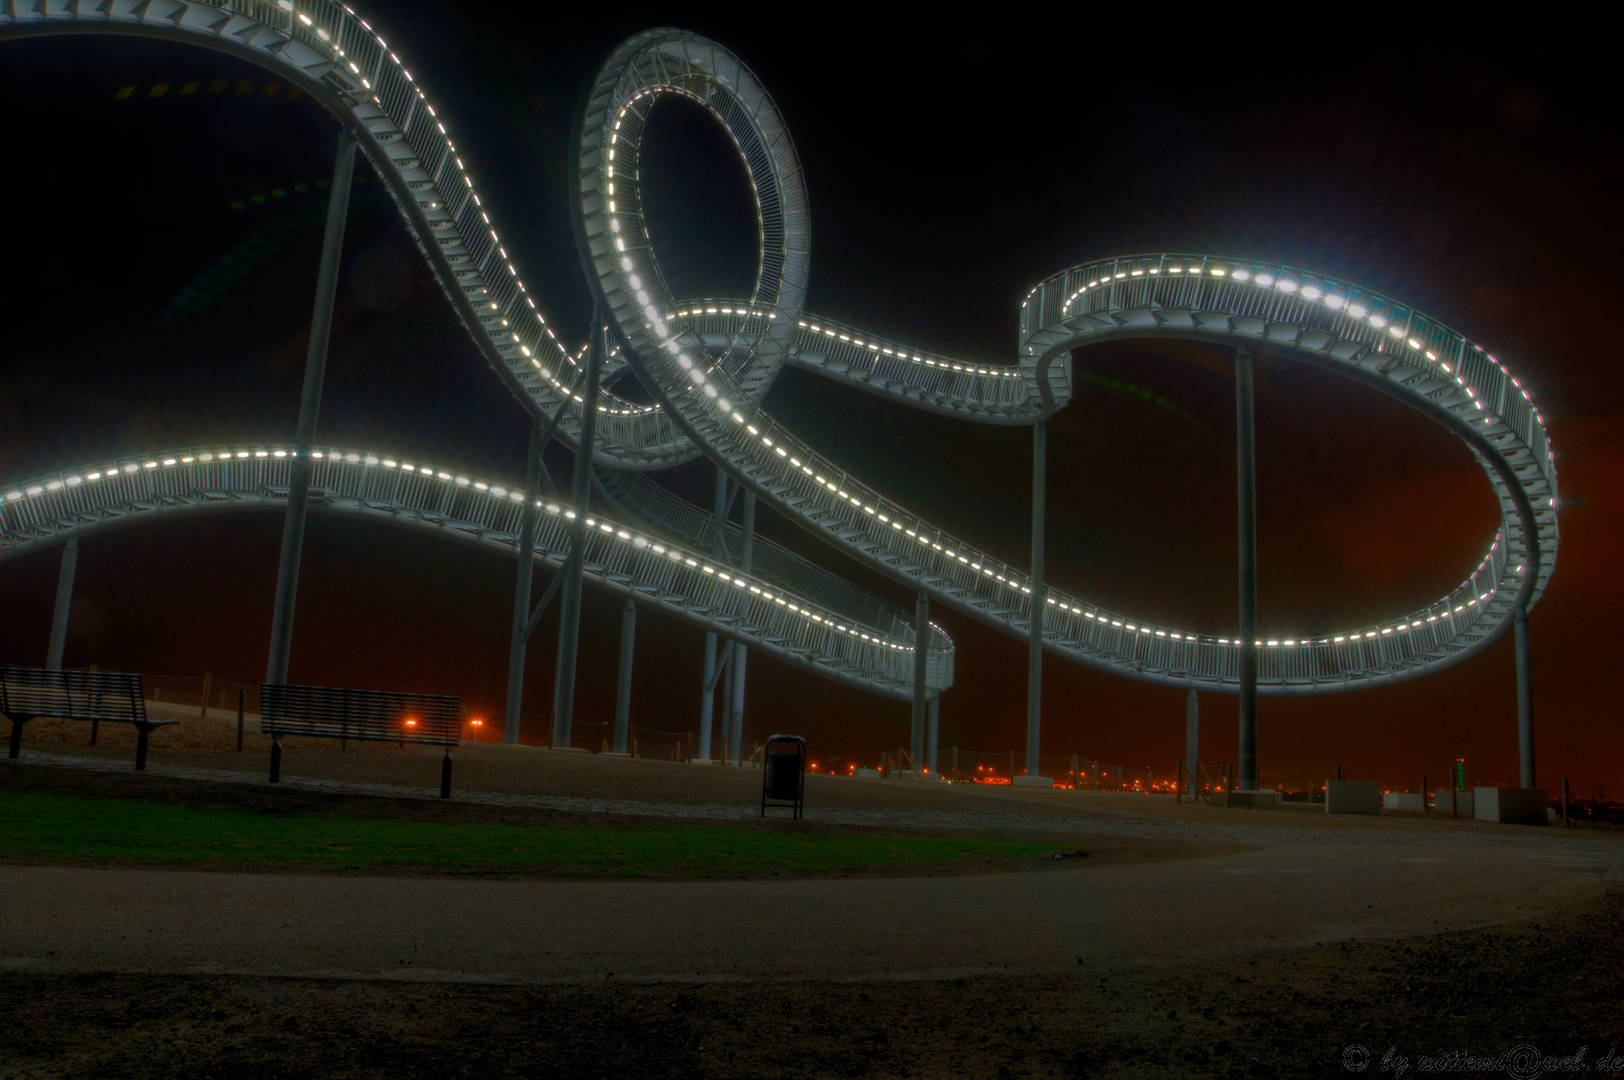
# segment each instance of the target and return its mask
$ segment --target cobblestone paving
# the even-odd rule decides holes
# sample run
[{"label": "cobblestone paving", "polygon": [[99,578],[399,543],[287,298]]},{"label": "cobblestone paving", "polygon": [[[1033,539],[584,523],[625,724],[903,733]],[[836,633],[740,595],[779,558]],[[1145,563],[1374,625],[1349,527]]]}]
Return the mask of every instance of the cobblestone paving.
[{"label": "cobblestone paving", "polygon": [[[1289,844],[1509,847],[1537,846],[1542,851],[1606,858],[1612,878],[1615,863],[1624,865],[1624,843],[1596,838],[1535,836],[1498,836],[1475,832],[1416,829],[1367,829],[1229,825],[1179,821],[1114,810],[1109,819],[1000,812],[857,809],[834,810],[809,807],[804,812],[805,821],[855,827],[1005,831],[1207,841],[1262,845]],[[455,793],[450,801],[469,804],[705,821],[759,821],[760,805],[654,803],[630,800],[474,792]],[[436,789],[374,783],[283,777],[280,785],[290,789],[392,798],[439,800]],[[148,763],[148,774],[176,779],[235,784],[268,782],[238,771]],[[23,749],[20,762],[45,767],[112,772],[129,772],[128,762],[106,759],[87,759]]]}]

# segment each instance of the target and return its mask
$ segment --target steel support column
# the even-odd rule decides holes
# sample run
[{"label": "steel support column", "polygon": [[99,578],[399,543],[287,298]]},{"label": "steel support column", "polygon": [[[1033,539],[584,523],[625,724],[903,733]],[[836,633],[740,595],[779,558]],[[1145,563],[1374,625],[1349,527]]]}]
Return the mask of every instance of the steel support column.
[{"label": "steel support column", "polygon": [[516,746],[520,740],[521,717],[535,547],[539,511],[535,504],[540,480],[543,418],[537,415],[532,424],[526,468],[526,496],[521,513],[520,531],[516,546],[516,576],[510,642],[509,672],[504,727],[504,742]]},{"label": "steel support column", "polygon": [[1186,746],[1185,757],[1186,767],[1191,771],[1191,794],[1195,789],[1194,773],[1198,763],[1199,745],[1199,701],[1197,692],[1193,687],[1188,691],[1186,707]]},{"label": "steel support column", "polygon": [[1046,425],[1040,420],[1033,426],[1033,449],[1031,538],[1032,550],[1031,573],[1032,584],[1028,684],[1026,774],[1034,777],[1040,775],[1041,690],[1043,650],[1043,629],[1046,609],[1045,560],[1046,442]]},{"label": "steel support column", "polygon": [[625,603],[623,613],[618,676],[613,749],[615,753],[627,753],[629,717],[636,622],[636,607],[634,602],[628,599]]},{"label": "steel support column", "polygon": [[591,479],[591,460],[594,451],[601,369],[605,347],[603,338],[602,313],[595,304],[584,375],[584,401],[573,470],[571,498],[577,514],[571,533],[570,553],[563,572],[568,575],[563,582],[558,655],[556,672],[552,747],[567,747],[571,745],[573,710],[579,639],[579,627],[586,534],[585,518],[589,507]]},{"label": "steel support column", "polygon": [[1536,787],[1535,749],[1533,726],[1533,709],[1531,679],[1531,660],[1527,613],[1525,608],[1519,604],[1514,617],[1514,633],[1520,769],[1520,787],[1531,788]]},{"label": "steel support column", "polygon": [[[741,761],[742,730],[746,688],[747,651],[741,642],[735,640],[732,667],[731,716],[729,722],[729,753],[733,761]],[[755,495],[747,490],[743,494],[742,521],[742,542],[738,570],[747,575],[752,573],[756,502]]]},{"label": "steel support column", "polygon": [[926,761],[927,767],[933,775],[939,775],[938,762],[938,739],[939,697],[929,700],[926,743]]},{"label": "steel support column", "polygon": [[[713,735],[714,693],[718,644],[717,634],[708,631],[705,636],[704,663],[698,744],[695,755],[695,760],[711,760],[711,743]],[[727,511],[728,477],[721,467],[717,465],[715,487],[713,529],[717,539],[724,535],[722,520]],[[726,759],[726,731],[724,726],[724,742],[723,759]]]},{"label": "steel support column", "polygon": [[336,295],[357,141],[354,132],[346,126],[339,134],[314,305],[294,450],[289,461],[289,491],[274,604],[266,683],[286,684],[312,467],[310,456],[316,436],[334,301]]},{"label": "steel support column", "polygon": [[734,692],[735,667],[730,661],[735,658],[730,654],[736,646],[731,643],[724,645],[719,644],[719,655],[725,657],[720,675],[721,691],[717,723],[720,729],[721,753],[721,760],[726,763],[736,763],[738,759],[734,756],[731,736],[731,715]]},{"label": "steel support column", "polygon": [[46,667],[51,670],[59,670],[62,666],[66,636],[68,628],[78,551],[78,539],[74,537],[66,541],[61,558],[58,584],[53,612],[53,617],[48,645]]},{"label": "steel support column", "polygon": [[1253,358],[1248,350],[1241,348],[1236,353],[1237,481],[1239,596],[1239,709],[1238,788],[1255,791],[1258,781],[1256,750],[1258,661],[1256,639],[1257,617],[1257,580]]},{"label": "steel support column", "polygon": [[929,618],[929,598],[923,590],[916,597],[916,617],[914,625],[914,643],[910,751],[916,768],[922,764],[925,751],[928,707],[927,694],[928,650],[931,634]]}]

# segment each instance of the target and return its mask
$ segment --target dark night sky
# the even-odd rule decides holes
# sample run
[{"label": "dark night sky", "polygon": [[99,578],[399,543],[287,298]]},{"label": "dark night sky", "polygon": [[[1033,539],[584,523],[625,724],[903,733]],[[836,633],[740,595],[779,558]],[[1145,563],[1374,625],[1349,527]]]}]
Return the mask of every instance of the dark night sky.
[{"label": "dark night sky", "polygon": [[[1412,301],[1503,356],[1543,406],[1558,453],[1563,539],[1553,586],[1533,614],[1540,777],[1624,787],[1624,741],[1611,691],[1624,463],[1618,440],[1623,384],[1609,325],[1623,286],[1619,46],[1526,31],[1461,40],[1458,27],[1219,32],[1200,24],[905,25],[869,14],[788,28],[745,15],[699,19],[655,7],[561,25],[533,6],[361,3],[438,104],[543,311],[579,339],[590,307],[569,236],[564,147],[576,98],[612,45],[646,25],[680,25],[720,39],[757,71],[784,112],[807,174],[814,237],[809,309],[921,346],[1001,362],[1012,355],[1018,301],[1041,277],[1090,257],[1153,249],[1245,254],[1311,268]],[[206,442],[292,436],[326,191],[232,204],[328,178],[334,122],[309,101],[266,95],[267,73],[194,47],[104,38],[0,44],[13,273],[0,344],[0,477],[11,481],[111,454]],[[1443,593],[1477,564],[1497,522],[1486,482],[1461,444],[1396,404],[1304,368],[1263,360],[1258,385],[1262,625],[1301,636],[1410,609]],[[1205,347],[1137,345],[1080,351],[1081,391],[1050,427],[1050,574],[1056,585],[1155,619],[1226,631],[1234,611],[1233,384],[1226,356]],[[405,452],[500,479],[520,474],[526,420],[460,328],[366,165],[351,210],[322,422],[326,439]],[[505,682],[510,563],[399,530],[316,518],[308,536],[292,671],[296,681],[459,693],[478,709],[499,708]],[[270,514],[131,527],[84,542],[68,663],[257,681],[263,671],[280,522]],[[880,490],[992,552],[1026,564],[1029,433],[937,418],[786,371],[767,408]],[[1465,665],[1398,688],[1261,705],[1260,758],[1265,780],[1324,776],[1334,767],[1407,784],[1464,754],[1474,778],[1515,780],[1515,714],[1510,637]],[[675,286],[691,294],[744,292],[754,260],[749,189],[720,129],[677,103],[658,113],[649,144],[652,233]],[[1168,772],[1183,748],[1183,692],[1133,684],[1050,658],[1046,669],[1045,748]],[[752,667],[746,736],[804,731],[819,754],[875,754],[906,739],[907,710],[761,660]],[[958,685],[942,701],[942,743],[1000,751],[1023,743],[1025,644],[940,610],[958,645]],[[652,612],[641,619],[633,714],[641,724],[683,730],[696,724],[701,635]],[[14,560],[0,571],[0,661],[42,663],[58,557],[52,551]],[[606,720],[612,708],[619,602],[588,593],[578,716]],[[763,529],[899,602],[908,595],[777,519]],[[551,697],[551,628],[532,641],[526,709],[539,739]],[[1203,699],[1204,759],[1233,758],[1235,699]],[[227,92],[148,97],[154,84],[220,80]],[[693,498],[708,488],[710,467],[696,464],[666,478]],[[176,299],[210,280],[216,289],[190,309]]]}]

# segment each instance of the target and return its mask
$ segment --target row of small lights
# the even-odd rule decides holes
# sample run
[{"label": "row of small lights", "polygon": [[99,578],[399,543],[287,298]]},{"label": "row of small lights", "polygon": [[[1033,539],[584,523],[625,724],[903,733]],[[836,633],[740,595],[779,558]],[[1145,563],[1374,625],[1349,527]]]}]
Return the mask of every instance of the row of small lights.
[{"label": "row of small lights", "polygon": [[[915,354],[910,355],[906,349],[880,345],[803,320],[797,320],[798,327],[889,357],[953,371],[1002,378],[1021,378],[1023,373],[1017,368],[989,368],[952,362]],[[776,313],[723,306],[719,307],[696,307],[673,312],[671,318],[689,318],[707,315],[734,315],[750,318],[777,318]]]},{"label": "row of small lights", "polygon": [[[667,331],[670,320],[652,306],[651,298],[626,251],[625,241],[621,234],[623,212],[618,210],[615,187],[616,169],[614,162],[622,128],[628,112],[641,100],[661,92],[677,93],[708,109],[708,102],[680,87],[667,86],[658,88],[640,88],[620,105],[610,133],[610,144],[605,153],[606,191],[610,230],[614,235],[615,249],[621,253],[620,266],[645,318],[645,327],[654,330],[662,340],[660,344],[675,356],[691,381],[719,406],[724,416],[732,411],[732,403],[706,379],[706,373],[682,349],[676,335]],[[775,320],[778,316],[776,311],[756,312],[745,307],[736,314]],[[720,369],[721,359],[708,357],[711,361],[708,371],[719,378],[726,378]],[[690,313],[672,312],[671,317],[688,317],[701,312],[694,308]],[[644,240],[648,239],[646,227],[643,227]],[[758,203],[758,226],[761,223]],[[754,176],[750,181],[754,190]]]},{"label": "row of small lights", "polygon": [[[748,433],[841,499],[857,509],[861,509],[886,524],[949,558],[954,559],[1017,592],[1030,596],[1031,588],[1018,581],[970,559],[959,551],[948,550],[919,531],[906,528],[873,505],[867,505],[793,456],[753,425],[748,423],[740,413],[734,412],[731,419],[744,426]],[[1424,620],[1404,620],[1393,626],[1339,635],[1324,639],[1266,639],[1255,642],[1258,647],[1289,647],[1340,644],[1397,633],[1405,633],[1445,616],[1433,613]],[[1098,623],[1148,636],[1201,643],[1201,636],[1137,625],[1126,620],[1088,611],[1052,597],[1046,597],[1048,604]],[[1495,594],[1491,591],[1456,608],[1457,613],[1476,605]],[[1240,640],[1209,637],[1206,643],[1240,647]],[[720,398],[718,402],[724,409],[728,407],[727,398]],[[695,381],[709,389],[701,374]],[[679,363],[687,357],[679,355]],[[690,378],[699,373],[691,371]],[[678,315],[692,314],[679,311]],[[644,314],[653,310],[650,306]]]},{"label": "row of small lights", "polygon": [[[737,413],[732,413],[732,419],[745,426],[749,434],[841,499],[946,557],[951,558],[1020,593],[1030,595],[1032,588],[979,562],[974,562],[959,551],[946,549],[937,541],[892,519],[873,505],[867,505],[793,456]],[[1432,614],[1424,620],[1404,620],[1394,626],[1350,633],[1319,640],[1269,639],[1256,641],[1258,647],[1287,647],[1338,644],[1396,633],[1404,633],[1439,619],[1444,615]],[[1181,641],[1202,642],[1199,635],[1139,626],[1125,620],[1089,611],[1052,597],[1045,598],[1049,604],[1067,612],[1077,614],[1103,625],[1108,625],[1141,634]],[[1495,594],[1492,590],[1455,608],[1456,614],[1476,605]],[[1209,637],[1208,642],[1226,646],[1240,646],[1239,640]],[[726,408],[725,397],[720,403]]]},{"label": "row of small lights", "polygon": [[862,339],[800,319],[797,325],[815,334],[819,333],[859,348],[866,348],[871,352],[899,359],[952,371],[1001,378],[1022,378],[1024,373],[1018,368],[990,368],[952,362],[908,353],[906,349],[883,346],[874,342],[866,342]]},{"label": "row of small lights", "polygon": [[[558,351],[563,363],[577,368],[585,347],[573,355],[563,346],[528,292],[489,217],[445,125],[397,54],[390,51],[386,41],[350,7],[340,4],[344,11],[370,33],[384,52],[395,64],[414,91],[445,140],[446,148],[482,218],[491,240],[541,329]],[[548,383],[563,397],[584,405],[583,397],[569,392],[569,384],[560,375],[545,367],[504,316],[499,318],[507,336]],[[372,82],[362,74],[359,67],[334,40],[331,33],[305,13],[297,11],[293,0],[278,0],[278,5],[316,33],[347,66],[368,91],[374,90]],[[623,402],[621,408],[600,404],[597,411],[615,415],[636,415],[654,411],[658,406],[642,406]],[[501,340],[503,335],[492,332],[492,339],[499,345],[511,344]],[[430,210],[443,208],[437,200],[424,204]],[[382,109],[381,99],[374,91],[371,99]],[[498,310],[498,305],[492,300],[488,310]],[[445,224],[456,229],[454,218]],[[611,400],[621,401],[610,393]]]},{"label": "row of small lights", "polygon": [[[616,539],[699,570],[737,588],[744,589],[795,614],[807,621],[894,651],[911,653],[913,645],[896,642],[844,623],[800,599],[762,587],[758,579],[751,579],[639,534],[587,516],[584,524]],[[4,499],[9,502],[117,476],[196,463],[215,463],[254,459],[284,459],[297,456],[288,450],[259,450],[211,451],[109,466],[105,470],[91,471],[8,492]],[[487,492],[490,496],[520,503],[525,501],[524,493],[437,468],[370,454],[332,450],[310,452],[313,460],[395,469]],[[556,502],[538,500],[535,507],[573,521],[577,513]]]},{"label": "row of small lights", "polygon": [[[1334,292],[1329,292],[1312,282],[1302,283],[1290,277],[1244,267],[1211,267],[1206,270],[1207,276],[1251,283],[1260,288],[1273,288],[1285,293],[1298,295],[1311,302],[1317,302],[1334,311],[1344,311],[1356,319],[1362,319],[1375,329],[1386,329],[1389,336],[1436,364],[1464,390],[1477,409],[1485,411],[1475,392],[1450,365],[1416,339],[1407,336],[1406,329],[1383,314]],[[1077,299],[1091,291],[1111,285],[1120,280],[1159,275],[1163,268],[1151,267],[1105,274],[1081,287],[1069,296],[1061,312],[1066,313]],[[1528,403],[1536,420],[1543,426],[1543,418],[1528,392],[1493,355],[1474,345],[1513,385]],[[1201,277],[1204,268],[1198,264],[1183,266],[1175,264],[1165,268],[1167,274]],[[1488,415],[1483,422],[1490,425],[1494,418]]]},{"label": "row of small lights", "polygon": [[[867,505],[793,456],[737,413],[733,413],[732,418],[763,444],[841,499],[948,558],[952,558],[1017,592],[1030,596],[1031,588],[957,551],[946,549],[937,541],[892,519],[873,505]],[[1405,633],[1448,615],[1447,611],[1442,614],[1433,614],[1422,620],[1403,620],[1394,626],[1344,634],[1322,639],[1266,639],[1255,642],[1260,647],[1288,647],[1339,644],[1397,633]],[[1049,604],[1067,612],[1080,615],[1097,623],[1150,636],[1201,643],[1201,635],[1140,626],[1126,620],[1086,610],[1050,596],[1046,598]],[[1457,614],[1495,594],[1492,590],[1454,609]],[[1239,647],[1240,640],[1208,637],[1207,643]],[[727,403],[725,398],[720,401],[725,409]]]},{"label": "row of small lights", "polygon": [[[705,377],[704,373],[696,369],[693,360],[682,352],[679,343],[666,333],[665,322],[649,302],[649,294],[641,288],[642,283],[632,269],[631,260],[625,256],[625,242],[618,234],[620,230],[619,219],[611,217],[610,221],[611,231],[617,234],[615,238],[616,249],[622,253],[621,269],[629,274],[629,281],[653,329],[662,337],[668,339],[661,343],[677,357],[679,365],[688,373],[688,377],[710,398],[714,400],[724,413],[730,415],[735,422],[745,426],[752,436],[759,438],[765,446],[774,449],[779,456],[788,457],[787,452],[781,447],[775,447],[771,439],[760,434],[754,426],[747,424],[743,416],[737,412],[732,411],[732,405]],[[446,144],[477,206],[482,206],[477,194],[472,191],[473,185],[460,158],[456,156],[454,146],[446,132],[443,122],[439,121],[432,106],[428,104],[421,88],[416,87],[415,81],[394,53],[388,52],[389,56],[397,65],[408,82],[412,84],[419,98],[428,110],[431,117],[435,117],[437,126],[442,135],[446,137]],[[838,486],[815,474],[814,470],[791,457],[791,462],[801,468],[803,472],[814,477],[821,485],[828,488],[857,508],[862,509],[888,523],[895,529],[902,530],[901,524],[890,520],[886,515],[878,513],[874,507],[866,506],[854,497],[840,490]],[[532,354],[528,346],[523,345],[516,333],[512,335],[515,343],[519,345],[521,351],[543,375],[556,387],[563,391],[564,387]],[[577,363],[560,344],[543,316],[537,311],[534,301],[526,295],[526,301],[549,337],[571,364]],[[1027,594],[1031,592],[1030,587],[1022,586],[1002,575],[998,575],[991,569],[975,563],[974,568],[1015,590]],[[521,292],[527,291],[501,244],[493,226],[489,232],[492,240],[498,246],[498,250]],[[1257,284],[1266,287],[1274,283],[1284,291],[1291,292],[1296,290],[1297,284],[1288,279],[1278,282],[1268,273],[1259,273],[1257,277]],[[614,196],[614,170],[613,161],[615,152],[612,145],[607,153],[608,161],[607,169],[609,178],[608,194]],[[341,4],[351,16],[356,18],[364,28],[373,33],[380,46],[387,51],[387,44],[372,28],[351,9]],[[1067,308],[1081,294],[1092,288],[1096,288],[1113,280],[1109,278],[1092,282],[1068,299]],[[940,544],[931,542],[927,537],[919,535],[912,530],[904,530],[910,536],[939,552],[943,551]],[[1320,299],[1322,295],[1320,290],[1313,286],[1305,286],[1302,291],[1302,295],[1311,300]],[[1050,602],[1066,610],[1077,612],[1097,621],[1102,621],[1100,617],[1057,602],[1051,597]],[[618,138],[618,130],[631,101],[620,109],[615,125],[616,134],[611,136],[611,144]],[[1237,280],[1246,281],[1252,276],[1246,269],[1238,269],[1229,274]],[[1328,306],[1335,308],[1342,306],[1342,297],[1325,297]],[[1385,325],[1385,320],[1373,313],[1368,316],[1373,326],[1379,327]],[[1358,317],[1365,314],[1359,305],[1351,305],[1348,312]],[[1475,393],[1457,375],[1456,380],[1475,401]],[[1154,631],[1159,636],[1170,636],[1177,640],[1184,640],[1184,635],[1174,634],[1164,631]],[[315,27],[318,34],[324,41],[331,41],[330,36],[326,30],[320,27]],[[821,332],[834,337],[844,337],[850,342],[849,336],[817,328],[816,332]],[[1447,371],[1451,370],[1447,364],[1438,360],[1434,353],[1427,352],[1428,358],[1437,362]],[[279,0],[281,6],[286,10],[292,12],[294,7],[290,0]],[[308,16],[300,12],[297,17],[307,25],[314,25]],[[1394,326],[1389,332],[1397,338],[1403,338],[1403,331]],[[1532,404],[1527,392],[1516,380],[1512,379],[1514,384]],[[1144,271],[1132,271],[1131,274],[1116,274],[1116,278],[1141,275]],[[1224,276],[1226,272],[1220,268],[1215,268],[1210,272],[1214,276]],[[1169,267],[1169,273],[1184,273],[1183,267]],[[927,358],[914,357],[910,358],[916,362],[935,363]],[[346,58],[349,67],[359,76],[359,68]],[[1411,338],[1408,342],[1413,348],[1420,349],[1420,343]],[[481,208],[481,215],[488,227],[490,223],[488,215]],[[371,90],[371,83],[362,76],[362,84]],[[969,563],[969,559],[962,555],[956,555],[960,562]],[[335,45],[334,49],[341,58],[345,58],[343,51]],[[1364,637],[1377,637],[1377,631],[1369,631]],[[977,374],[994,374],[990,370],[980,369]],[[611,214],[615,212],[615,204],[611,198],[610,205]],[[1191,272],[1200,274],[1200,267],[1191,267]],[[1396,628],[1387,628],[1380,633],[1391,633]],[[374,101],[382,106],[381,100],[374,94]],[[1228,639],[1219,639],[1220,644],[1229,644]],[[801,325],[809,329],[815,329],[803,321]],[[1489,359],[1499,367],[1498,361],[1489,355]],[[1149,629],[1138,629],[1139,633],[1150,633]],[[1110,620],[1115,625],[1121,625],[1121,620]],[[494,310],[498,307],[493,301],[490,308]],[[861,347],[872,347],[864,343],[858,342]],[[649,411],[649,409],[625,410],[629,411]],[[1536,408],[1535,413],[1536,419],[1541,419]],[[1190,635],[1190,639],[1199,640],[1196,635]],[[8,493],[8,500],[17,493]],[[1433,616],[1427,621],[1434,621],[1438,616]],[[502,325],[507,326],[507,321],[504,317]],[[1158,271],[1152,268],[1149,272],[1154,274]],[[769,313],[769,318],[775,318],[775,314]],[[580,403],[580,397],[576,395],[575,400]],[[952,557],[957,553],[945,553]],[[430,208],[434,208],[434,204],[430,203]],[[897,354],[892,349],[892,356]],[[883,349],[873,349],[878,352]],[[958,370],[965,370],[962,366]]]}]

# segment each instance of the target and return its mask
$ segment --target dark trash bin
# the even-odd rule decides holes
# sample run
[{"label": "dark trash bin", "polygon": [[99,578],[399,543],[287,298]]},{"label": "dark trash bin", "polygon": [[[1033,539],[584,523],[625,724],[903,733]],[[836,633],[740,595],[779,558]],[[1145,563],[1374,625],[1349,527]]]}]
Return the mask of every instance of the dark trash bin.
[{"label": "dark trash bin", "polygon": [[793,819],[800,819],[803,815],[806,762],[806,745],[803,737],[782,734],[770,736],[764,747],[763,762],[762,817],[768,805],[793,807]]}]

